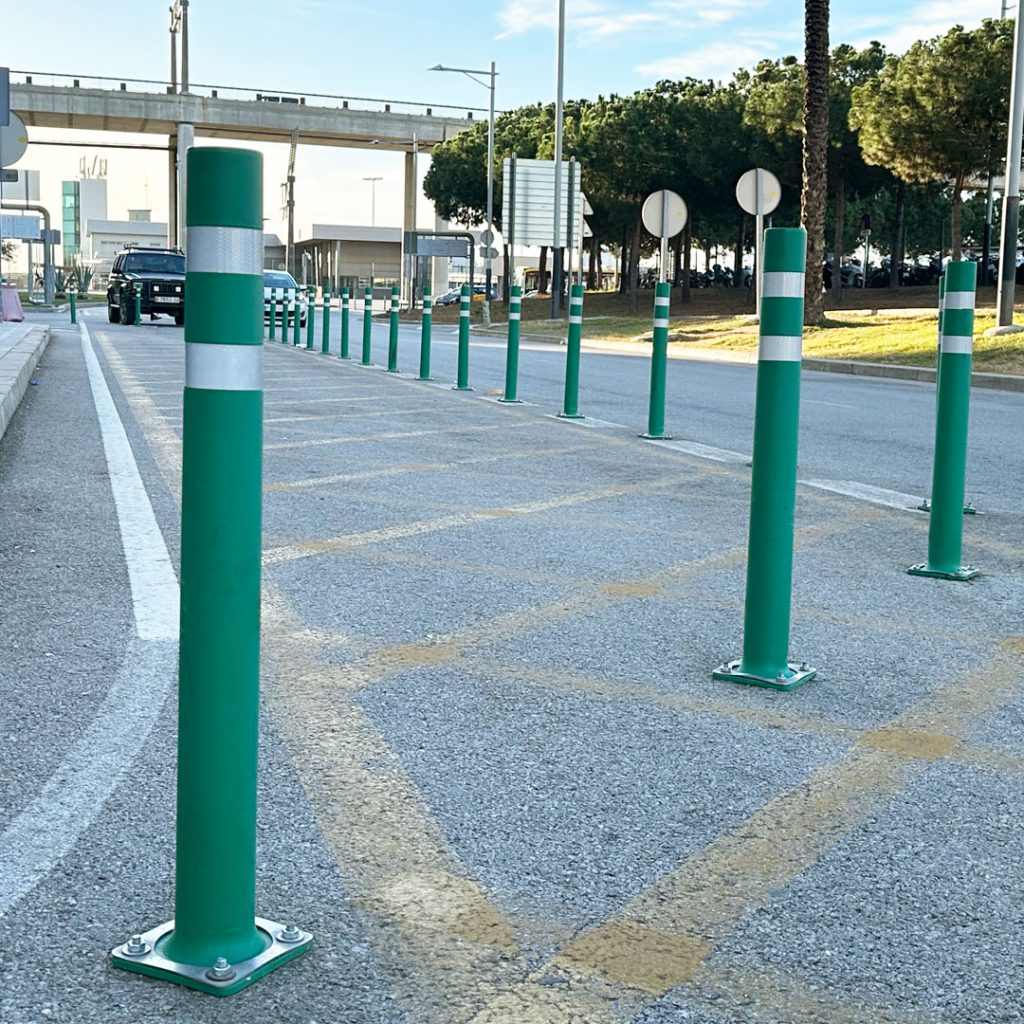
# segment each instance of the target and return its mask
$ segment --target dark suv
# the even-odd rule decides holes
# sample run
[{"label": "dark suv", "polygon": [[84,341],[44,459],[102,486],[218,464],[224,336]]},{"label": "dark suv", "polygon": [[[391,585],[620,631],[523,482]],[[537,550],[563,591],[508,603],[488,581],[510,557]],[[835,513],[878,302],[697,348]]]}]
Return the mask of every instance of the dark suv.
[{"label": "dark suv", "polygon": [[130,325],[135,322],[136,292],[141,291],[140,314],[154,317],[159,314],[173,315],[177,325],[183,325],[185,313],[184,299],[185,259],[183,252],[175,248],[126,246],[115,258],[109,278],[107,293],[108,322]]}]

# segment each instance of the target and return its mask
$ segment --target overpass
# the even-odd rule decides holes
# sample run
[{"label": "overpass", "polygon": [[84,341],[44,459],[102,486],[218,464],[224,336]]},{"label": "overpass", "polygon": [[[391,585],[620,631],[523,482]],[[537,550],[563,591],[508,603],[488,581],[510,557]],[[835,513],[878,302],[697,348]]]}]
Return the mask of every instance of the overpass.
[{"label": "overpass", "polygon": [[177,212],[182,209],[185,184],[184,152],[197,136],[219,139],[287,143],[295,129],[302,144],[355,148],[379,148],[405,152],[404,229],[415,230],[416,177],[415,156],[471,126],[480,108],[458,108],[422,103],[325,94],[295,93],[193,83],[188,93],[176,92],[168,82],[11,70],[10,107],[31,127],[166,135],[169,141],[169,232],[182,243],[184,231]]}]

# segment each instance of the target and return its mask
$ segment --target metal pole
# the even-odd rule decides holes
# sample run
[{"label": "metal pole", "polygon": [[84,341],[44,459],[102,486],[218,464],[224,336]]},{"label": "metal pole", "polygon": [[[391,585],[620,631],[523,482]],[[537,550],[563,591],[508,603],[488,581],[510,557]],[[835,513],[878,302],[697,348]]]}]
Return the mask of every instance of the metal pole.
[{"label": "metal pole", "polygon": [[988,175],[986,197],[986,204],[985,221],[983,231],[982,262],[981,278],[979,284],[985,286],[990,284],[989,266],[991,253],[992,227],[993,217],[994,195],[993,174],[990,168]]},{"label": "metal pole", "polygon": [[371,366],[372,316],[373,288],[369,285],[365,287],[363,311],[361,365]]},{"label": "metal pole", "polygon": [[496,68],[495,61],[490,61],[490,104],[488,130],[487,185],[487,229],[492,241],[485,246],[485,291],[482,310],[483,327],[489,327],[491,323],[490,312],[490,301],[492,282],[492,261],[491,254],[494,240],[493,233],[494,156],[495,138],[495,88]]},{"label": "metal pole", "polygon": [[[655,291],[655,304],[653,333],[648,426],[646,434],[640,435],[647,439],[667,439],[671,436],[664,432],[670,292],[671,286],[664,278],[658,284]],[[667,209],[663,209],[663,231],[666,230]],[[667,244],[667,237],[662,235],[663,245]]]},{"label": "metal pole", "polygon": [[349,329],[350,298],[349,289],[346,287],[342,289],[341,308],[341,326],[340,359],[350,359],[349,350],[350,346]]},{"label": "metal pole", "polygon": [[506,360],[506,370],[504,396],[499,401],[509,403],[519,403],[517,395],[522,288],[513,284],[510,288],[510,296],[508,316],[508,330]]},{"label": "metal pole", "polygon": [[464,283],[461,288],[460,303],[458,347],[457,380],[454,390],[467,391],[474,390],[468,386],[469,360],[469,338],[471,291],[470,285]]},{"label": "metal pole", "polygon": [[561,214],[563,135],[564,105],[563,100],[564,76],[565,22],[565,0],[558,1],[557,56],[555,131],[554,154],[554,232],[552,262],[551,311],[552,319],[558,318],[561,306],[561,278],[562,264],[561,243],[562,237]]},{"label": "metal pole", "polygon": [[422,304],[421,340],[419,375],[417,379],[421,381],[430,381],[430,375],[432,308],[431,292],[429,287],[424,286]]},{"label": "metal pole", "polygon": [[662,198],[661,227],[660,261],[659,281],[664,283],[667,279],[668,241],[668,209],[669,205],[667,189],[662,189]]},{"label": "metal pole", "polygon": [[759,339],[743,646],[742,659],[723,664],[713,672],[713,678],[778,690],[791,690],[815,676],[815,670],[805,664],[795,665],[788,661],[799,418],[799,402],[807,241],[805,230],[780,228],[765,232]]},{"label": "metal pole", "polygon": [[188,12],[189,0],[181,0],[182,15],[181,20],[181,44],[182,48],[181,67],[181,90],[184,94],[189,92],[189,48],[188,25]]},{"label": "metal pole", "polygon": [[864,255],[862,269],[862,290],[867,288],[868,277],[869,244],[870,242],[870,229],[865,230]]},{"label": "metal pole", "polygon": [[755,247],[756,263],[755,286],[755,308],[760,309],[762,295],[763,279],[764,233],[764,216],[762,211],[763,189],[761,168],[757,168],[755,174],[755,224],[756,240]]},{"label": "metal pole", "polygon": [[947,267],[936,391],[936,425],[927,563],[911,566],[909,574],[953,580],[969,580],[978,575],[978,570],[961,564],[963,519],[977,266],[973,261],[950,261]]},{"label": "metal pole", "polygon": [[582,285],[572,285],[570,291],[569,316],[566,368],[564,391],[563,410],[558,414],[561,418],[584,419],[578,412],[579,374],[584,290]]},{"label": "metal pole", "polygon": [[189,310],[185,328],[185,375],[183,419],[176,880],[174,921],[132,938],[112,952],[114,966],[178,983],[219,996],[230,995],[310,947],[311,934],[255,917],[255,901],[262,519],[262,332],[259,316],[262,300],[262,157],[253,151],[204,146],[188,153],[192,184],[187,205]]},{"label": "metal pole", "polygon": [[1002,231],[997,302],[997,327],[1012,326],[1020,209],[1020,176],[1022,145],[1024,130],[1024,0],[1018,0],[1018,6],[1014,42],[1014,57],[1009,116],[1009,125],[1005,174],[1006,181],[1003,202]]},{"label": "metal pole", "polygon": [[387,372],[394,373],[398,372],[399,311],[400,290],[397,285],[393,285],[391,289],[388,361]]}]

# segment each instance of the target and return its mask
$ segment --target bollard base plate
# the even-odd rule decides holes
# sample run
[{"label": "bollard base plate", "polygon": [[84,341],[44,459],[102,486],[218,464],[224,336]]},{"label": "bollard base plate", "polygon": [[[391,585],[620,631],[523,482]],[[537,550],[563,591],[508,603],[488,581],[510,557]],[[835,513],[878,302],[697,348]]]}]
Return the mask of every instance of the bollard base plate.
[{"label": "bollard base plate", "polygon": [[301,931],[296,942],[283,942],[278,937],[285,929],[285,925],[256,916],[255,923],[266,944],[264,950],[247,960],[231,965],[233,972],[232,977],[214,981],[207,975],[210,965],[194,965],[171,960],[161,954],[161,949],[173,930],[173,920],[140,935],[147,951],[141,954],[126,954],[124,944],[111,951],[113,967],[176,983],[195,990],[219,996],[230,996],[242,990],[277,967],[297,957],[311,948],[313,941],[312,933]]},{"label": "bollard base plate", "polygon": [[774,677],[766,677],[740,671],[742,661],[738,659],[719,666],[711,675],[714,680],[732,682],[780,691],[790,691],[813,679],[818,671],[804,663],[789,663],[785,671]]},{"label": "bollard base plate", "polygon": [[470,392],[474,391],[473,387],[456,385],[452,387],[452,390]]},{"label": "bollard base plate", "polygon": [[650,440],[671,440],[673,436],[664,433],[658,434],[645,433],[638,435],[640,438]]},{"label": "bollard base plate", "polygon": [[557,413],[557,418],[570,419],[577,420],[575,419],[581,420],[586,418],[583,414],[573,413],[566,413],[563,411]]},{"label": "bollard base plate", "polygon": [[426,377],[422,376],[418,376],[414,379],[421,382],[430,382],[434,380],[434,378],[427,376]]},{"label": "bollard base plate", "polygon": [[[969,501],[963,507],[963,515],[982,515],[982,513]],[[917,510],[928,513],[931,511],[931,500],[926,498],[920,505],[916,506]]]},{"label": "bollard base plate", "polygon": [[516,398],[515,399],[511,399],[504,397],[499,397],[497,401],[504,404],[524,404],[522,401]]},{"label": "bollard base plate", "polygon": [[953,572],[929,569],[926,563],[921,563],[909,567],[907,571],[910,575],[958,581],[967,581],[975,578],[980,575],[980,570],[970,566],[963,566]]}]

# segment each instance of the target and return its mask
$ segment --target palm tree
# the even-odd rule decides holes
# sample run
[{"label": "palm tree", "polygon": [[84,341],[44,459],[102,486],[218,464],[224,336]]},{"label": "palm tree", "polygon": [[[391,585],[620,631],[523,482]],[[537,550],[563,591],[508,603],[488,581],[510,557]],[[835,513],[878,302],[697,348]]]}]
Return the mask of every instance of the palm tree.
[{"label": "palm tree", "polygon": [[822,287],[822,268],[824,260],[824,241],[827,183],[829,74],[829,0],[805,0],[805,63],[803,173],[801,220],[807,232],[808,240],[804,325],[818,325],[824,318],[824,297]]}]

